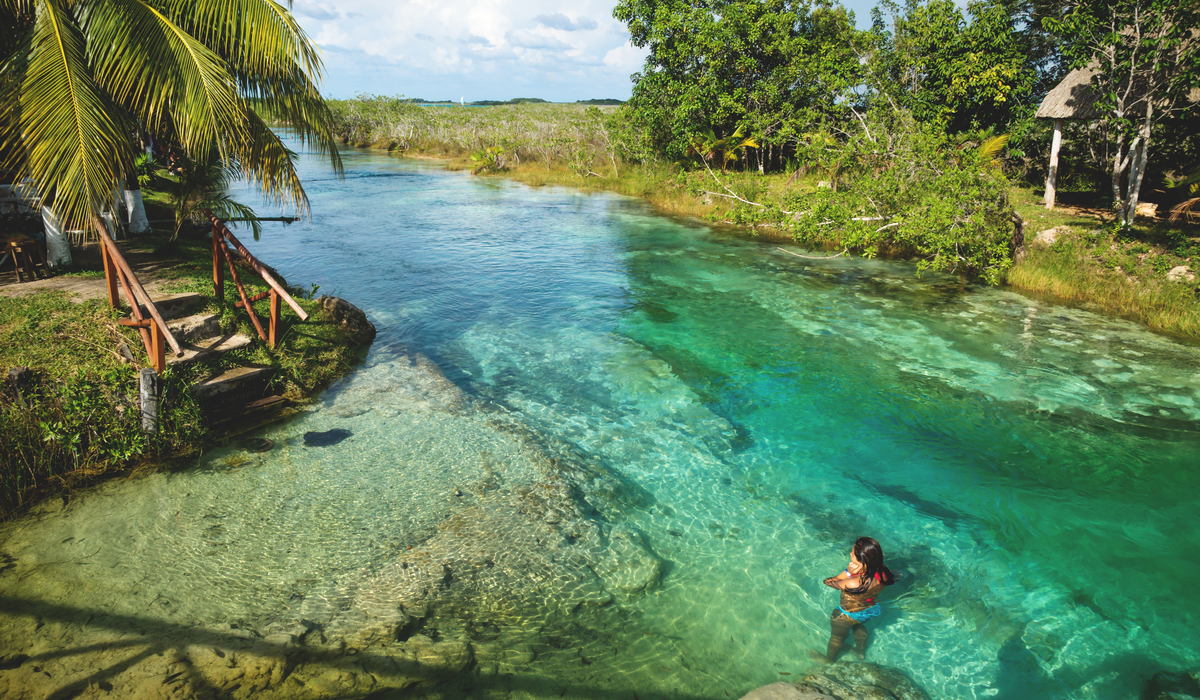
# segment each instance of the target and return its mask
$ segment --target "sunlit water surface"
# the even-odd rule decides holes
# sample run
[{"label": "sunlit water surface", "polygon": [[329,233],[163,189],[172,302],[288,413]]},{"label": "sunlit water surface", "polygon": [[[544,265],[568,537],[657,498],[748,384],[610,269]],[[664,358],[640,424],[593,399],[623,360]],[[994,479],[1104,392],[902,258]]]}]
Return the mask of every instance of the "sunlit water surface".
[{"label": "sunlit water surface", "polygon": [[[498,460],[520,458],[508,444],[472,445],[471,416],[415,418],[376,398],[405,378],[410,357],[422,353],[479,405],[499,407],[536,432],[571,444],[637,483],[654,502],[622,513],[670,564],[660,590],[628,603],[619,628],[583,630],[625,654],[597,655],[586,672],[596,688],[686,689],[689,697],[732,697],[810,667],[806,649],[823,646],[836,597],[820,580],[841,570],[855,536],[874,535],[901,576],[874,628],[870,659],[903,669],[936,698],[1131,698],[1155,670],[1186,667],[1196,658],[1200,608],[1190,590],[1200,574],[1200,527],[1194,503],[1200,476],[1200,350],[1125,323],[940,276],[918,277],[906,262],[801,259],[770,243],[656,215],[641,201],[480,179],[376,152],[351,151],[341,182],[314,160],[302,164],[313,209],[312,223],[269,227],[252,249],[294,282],[311,282],[364,308],[381,332],[362,368],[324,393],[315,411],[264,432],[282,446],[259,457],[219,449],[192,471],[138,481],[95,494],[92,519],[74,526],[95,538],[151,532],[106,555],[131,574],[90,581],[76,572],[70,585],[81,600],[134,595],[153,582],[176,600],[171,619],[186,622],[255,618],[298,598],[329,600],[386,561],[427,518],[420,483],[433,489],[482,450]],[[299,434],[337,427],[354,437],[322,450],[304,449]],[[414,445],[442,470],[421,482],[420,464],[399,465],[392,455]],[[566,673],[550,653],[533,662],[548,678]]]}]

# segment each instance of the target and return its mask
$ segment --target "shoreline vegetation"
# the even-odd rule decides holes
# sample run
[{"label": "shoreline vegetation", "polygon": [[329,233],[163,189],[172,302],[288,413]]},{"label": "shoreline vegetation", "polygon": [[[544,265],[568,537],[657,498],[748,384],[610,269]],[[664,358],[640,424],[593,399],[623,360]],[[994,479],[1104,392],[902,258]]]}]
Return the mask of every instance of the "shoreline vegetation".
[{"label": "shoreline vegetation", "polygon": [[[217,435],[211,434],[198,401],[188,392],[193,383],[232,367],[249,365],[273,368],[270,390],[301,406],[317,391],[351,370],[362,358],[351,332],[326,318],[315,298],[317,288],[288,287],[311,318],[303,323],[288,310],[282,314],[282,343],[274,350],[260,342],[246,314],[232,305],[238,294],[231,280],[226,279],[226,305],[220,306],[212,296],[211,244],[199,228],[173,239],[171,212],[164,194],[146,191],[146,206],[151,219],[164,222],[153,231],[122,242],[126,252],[146,260],[153,271],[142,280],[153,281],[159,293],[196,293],[204,297],[204,306],[195,312],[219,313],[222,333],[241,333],[254,339],[250,345],[209,360],[169,366],[161,376],[163,391],[157,433],[143,433],[137,401],[139,368],[149,366],[136,331],[116,323],[122,313],[109,308],[105,298],[72,300],[73,292],[51,289],[0,296],[0,366],[7,375],[12,368],[29,368],[22,376],[20,391],[8,377],[0,389],[0,521],[11,517],[26,507],[57,493],[68,499],[71,490],[116,475],[158,469],[197,456]],[[104,267],[92,246],[76,252],[76,262],[58,276],[104,287]],[[240,271],[248,296],[268,291],[268,286],[249,268]],[[261,319],[270,315],[268,299],[253,304]]]},{"label": "shoreline vegetation", "polygon": [[[1003,138],[941,137],[911,122],[863,123],[870,136],[822,146],[822,158],[796,157],[779,172],[756,172],[746,146],[732,159],[733,144],[717,144],[715,159],[669,162],[646,151],[625,109],[568,104],[515,104],[475,109],[428,109],[403,99],[364,95],[354,100],[330,100],[335,135],[346,145],[383,150],[402,156],[445,160],[445,168],[510,178],[531,186],[558,185],[589,191],[608,191],[643,198],[662,212],[737,227],[756,235],[838,254],[913,260],[918,274],[925,269],[942,270],[1032,296],[1142,323],[1154,330],[1192,342],[1200,340],[1200,226],[1143,218],[1122,230],[1112,216],[1080,195],[1059,192],[1060,208],[1046,210],[1039,189],[1006,172]],[[871,159],[882,149],[893,157]]]}]

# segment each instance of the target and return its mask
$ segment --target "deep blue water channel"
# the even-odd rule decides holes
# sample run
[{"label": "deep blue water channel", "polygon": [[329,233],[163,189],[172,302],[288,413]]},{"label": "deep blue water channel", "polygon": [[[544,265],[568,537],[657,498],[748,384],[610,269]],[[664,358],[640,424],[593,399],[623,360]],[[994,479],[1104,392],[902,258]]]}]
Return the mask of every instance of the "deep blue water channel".
[{"label": "deep blue water channel", "polygon": [[[320,454],[330,476],[361,465],[383,464],[407,429],[383,411],[337,411],[339,397],[359,387],[386,387],[398,359],[423,354],[466,394],[594,457],[653,495],[656,505],[623,513],[670,566],[659,590],[627,604],[638,624],[604,633],[628,636],[629,656],[599,659],[586,670],[596,688],[641,688],[688,697],[732,697],[810,668],[806,649],[823,646],[836,596],[820,580],[841,571],[854,538],[865,533],[878,538],[902,582],[885,593],[885,614],[874,622],[869,659],[903,669],[936,698],[1124,698],[1136,696],[1155,670],[1186,668],[1197,659],[1200,607],[1190,589],[1200,573],[1200,531],[1194,503],[1200,484],[1200,349],[1123,322],[940,275],[917,276],[908,262],[797,258],[774,243],[655,214],[644,202],[618,196],[525,186],[376,152],[350,150],[342,181],[306,155],[302,165],[314,217],[289,227],[270,224],[251,250],[296,283],[310,283],[363,307],[380,332],[362,368],[327,392],[319,408],[277,435],[346,426],[358,438]],[[296,491],[338,522],[400,517],[408,505],[387,491],[388,471],[381,465],[368,486],[327,476]],[[331,535],[299,519],[288,536],[328,549]],[[229,499],[249,473],[228,468],[211,479]],[[293,452],[286,468],[299,484],[310,467]],[[331,560],[355,568],[354,542],[344,543]],[[245,553],[226,564],[234,570],[255,558]],[[254,596],[231,583],[231,598]]]}]

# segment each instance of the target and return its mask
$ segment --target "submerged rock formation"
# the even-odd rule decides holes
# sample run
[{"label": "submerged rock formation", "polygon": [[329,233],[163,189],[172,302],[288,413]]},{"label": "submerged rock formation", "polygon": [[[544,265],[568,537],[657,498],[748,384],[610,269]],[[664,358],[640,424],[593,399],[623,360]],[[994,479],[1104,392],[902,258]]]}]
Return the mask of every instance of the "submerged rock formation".
[{"label": "submerged rock formation", "polygon": [[898,670],[867,662],[840,662],[823,668],[818,672],[807,675],[796,683],[781,682],[758,688],[745,695],[741,700],[928,700],[928,696]]},{"label": "submerged rock formation", "polygon": [[[344,422],[371,411],[387,411],[397,425],[421,435],[449,431],[462,437],[452,467],[425,446],[396,478],[412,500],[405,520],[378,537],[405,541],[373,565],[330,573],[288,599],[268,590],[284,607],[214,624],[194,620],[205,608],[179,597],[173,602],[151,592],[173,583],[151,572],[125,580],[87,581],[103,594],[89,606],[58,605],[60,596],[34,583],[59,555],[32,541],[58,542],[60,519],[80,516],[76,510],[41,513],[0,547],[0,651],[0,698],[23,700],[58,697],[311,699],[360,696],[422,684],[522,673],[542,650],[561,649],[562,639],[581,630],[580,619],[655,589],[665,568],[640,531],[616,520],[624,504],[643,502],[649,495],[577,451],[539,436],[494,406],[482,405],[465,395],[424,357],[396,358],[393,382],[343,388],[325,409]],[[106,485],[115,494],[107,507],[104,492],[74,500],[69,509],[112,509],[137,485]],[[231,526],[223,510],[210,520],[195,511],[187,516],[218,533]],[[83,568],[73,562],[48,583],[67,591]],[[314,454],[300,437],[292,438],[297,453]],[[144,565],[114,557],[121,570]],[[223,595],[204,586],[202,595]]]}]

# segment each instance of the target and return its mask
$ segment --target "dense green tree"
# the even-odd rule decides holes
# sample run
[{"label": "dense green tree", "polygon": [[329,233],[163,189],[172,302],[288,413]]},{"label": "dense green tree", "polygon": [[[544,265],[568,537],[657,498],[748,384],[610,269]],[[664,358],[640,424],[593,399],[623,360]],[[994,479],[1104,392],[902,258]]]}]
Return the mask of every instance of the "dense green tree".
[{"label": "dense green tree", "polygon": [[303,209],[308,204],[290,153],[247,103],[251,100],[297,129],[302,138],[312,140],[339,164],[330,129],[330,116],[316,86],[322,69],[317,50],[285,7],[268,0],[0,0],[0,167],[32,181],[44,196],[53,196],[58,217],[69,227],[80,228],[110,199],[114,183],[134,176],[137,134],[144,133],[173,146],[190,161],[209,163],[214,152],[225,167],[235,168],[260,184],[265,194]]},{"label": "dense green tree", "polygon": [[1031,8],[1010,0],[972,0],[965,15],[952,0],[909,0],[903,8],[891,0],[885,0],[873,12],[875,31],[881,38],[879,50],[870,58],[871,87],[892,104],[910,109],[917,120],[937,124],[952,133],[973,129],[1005,130],[1015,120],[1032,113],[1039,83],[1039,59],[1046,59],[1046,50],[1028,18]]},{"label": "dense green tree", "polygon": [[651,50],[643,71],[633,76],[635,85],[626,111],[646,130],[653,145],[673,159],[685,155],[695,134],[710,130],[720,137],[727,136],[743,125],[760,141],[779,144],[795,136],[795,124],[819,121],[846,109],[850,90],[861,82],[861,68],[855,48],[860,39],[850,12],[830,2],[801,0],[699,0],[620,0],[613,15],[628,24],[633,45]]}]

